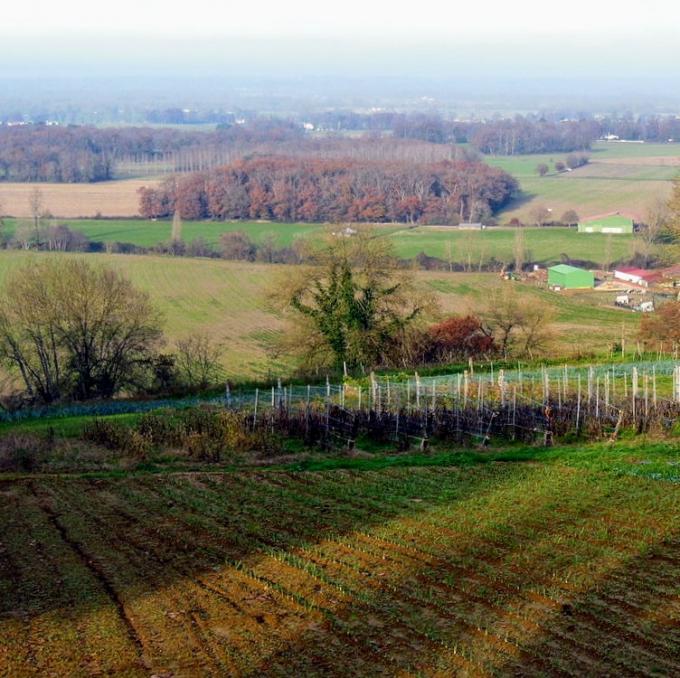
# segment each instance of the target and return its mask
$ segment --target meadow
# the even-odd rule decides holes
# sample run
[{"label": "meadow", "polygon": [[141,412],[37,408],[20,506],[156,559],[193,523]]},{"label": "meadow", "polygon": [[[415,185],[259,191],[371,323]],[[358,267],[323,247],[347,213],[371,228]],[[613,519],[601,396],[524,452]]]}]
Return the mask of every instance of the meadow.
[{"label": "meadow", "polygon": [[[495,227],[482,231],[459,230],[451,227],[388,225],[374,226],[376,234],[389,239],[397,256],[406,259],[412,258],[421,253],[463,265],[472,271],[492,259],[509,264],[514,258],[513,249],[516,230],[512,228]],[[608,236],[601,234],[578,234],[574,228],[558,227],[543,228],[527,227],[523,230],[528,259],[544,265],[560,263],[563,254],[572,259],[590,261],[600,265],[608,256],[614,260],[630,258],[634,249],[634,240],[629,236]],[[218,250],[220,236],[226,232],[243,231],[258,245],[270,239],[279,247],[290,247],[297,238],[321,239],[325,233],[333,228],[329,225],[256,221],[231,222],[187,221],[182,225],[182,239],[188,243],[197,238],[202,238],[206,244]],[[55,220],[51,223],[67,223],[69,227],[85,234],[94,242],[105,243],[119,242],[150,248],[170,240],[172,226],[169,220],[115,219],[74,219],[70,220]],[[9,235],[14,234],[19,223],[16,219],[5,219],[5,232]]]},{"label": "meadow", "polygon": [[[169,342],[193,334],[205,334],[224,347],[223,360],[228,376],[233,379],[269,378],[290,375],[293,365],[271,351],[272,342],[285,328],[285,321],[269,306],[268,295],[288,269],[284,266],[162,256],[90,254],[86,255],[39,254],[16,251],[0,251],[0,285],[9,271],[40,257],[85,256],[89,262],[106,264],[125,274],[137,285],[148,292],[165,317],[165,329]],[[557,313],[554,344],[555,350],[572,356],[580,351],[606,352],[624,330],[628,340],[634,339],[640,316],[613,308],[614,293],[588,292],[555,294],[537,285],[501,280],[497,274],[432,272],[416,273],[422,287],[435,295],[442,314],[476,312],[485,305],[491,292],[503,286],[512,286],[529,298],[545,300],[555,308]]]},{"label": "meadow", "polygon": [[[676,144],[641,144],[596,142],[590,154],[590,164],[569,172],[555,173],[554,162],[565,158],[566,154],[529,155],[513,157],[487,157],[486,161],[511,173],[520,183],[521,193],[515,201],[500,213],[499,220],[504,223],[515,217],[530,224],[533,211],[538,205],[551,209],[557,218],[568,209],[573,209],[583,218],[611,212],[618,212],[643,221],[646,212],[656,199],[669,197],[671,187],[670,182],[680,171],[680,147]],[[544,177],[537,176],[536,168],[539,163],[548,164],[552,171]]]},{"label": "meadow", "polygon": [[224,471],[203,469],[188,473],[153,473],[0,477],[0,675],[246,676],[335,675],[675,675],[680,671],[679,496],[677,446],[652,440],[544,450],[534,448],[466,455],[446,452],[402,456],[387,452],[307,461],[305,470],[287,466]]}]

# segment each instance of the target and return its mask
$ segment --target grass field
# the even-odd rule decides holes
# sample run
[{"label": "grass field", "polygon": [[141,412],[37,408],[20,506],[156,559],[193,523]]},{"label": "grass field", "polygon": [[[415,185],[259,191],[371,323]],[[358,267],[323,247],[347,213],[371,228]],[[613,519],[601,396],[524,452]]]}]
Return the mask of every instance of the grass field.
[{"label": "grass field", "polygon": [[[0,480],[0,675],[246,676],[655,675],[678,675],[680,669],[680,486],[667,475],[680,461],[673,444],[635,444],[526,451],[527,462],[493,463],[494,453],[479,453],[477,463],[456,465],[455,455],[381,456],[319,461],[304,472],[289,470],[139,474],[121,477],[33,476]],[[649,472],[660,466],[666,476]]]},{"label": "grass field", "polygon": [[[452,261],[462,263],[474,269],[492,259],[508,263],[513,261],[514,228],[494,228],[483,231],[460,231],[454,228],[424,226],[415,228],[391,225],[376,227],[377,232],[390,240],[398,257],[411,258],[421,253],[447,260],[450,254]],[[524,234],[528,258],[545,265],[560,263],[562,253],[571,258],[602,263],[609,241],[613,260],[629,258],[632,254],[633,240],[632,236],[608,236],[600,234],[580,234],[570,228],[524,228]],[[246,222],[183,222],[182,237],[185,242],[190,242],[196,238],[202,238],[211,246],[216,247],[222,233],[243,230],[254,242],[261,243],[267,238],[273,238],[278,247],[290,246],[297,238],[320,238],[330,227],[319,224],[277,223],[256,221]],[[118,219],[104,220],[73,219],[67,221],[70,227],[87,235],[92,241],[105,243],[122,242],[142,247],[152,247],[170,239],[171,223],[167,220]],[[5,227],[8,234],[12,234],[17,226],[17,219],[7,219]]]},{"label": "grass field", "polygon": [[558,218],[566,209],[574,209],[583,218],[608,212],[619,211],[637,219],[643,219],[646,211],[656,198],[669,196],[670,182],[680,171],[680,146],[676,144],[621,144],[598,142],[592,148],[590,164],[573,171],[539,177],[535,167],[540,163],[546,163],[552,168],[555,160],[564,160],[565,154],[531,155],[526,156],[486,158],[488,163],[506,170],[519,180],[522,193],[514,204],[502,212],[499,219],[504,222],[516,217],[527,222],[531,222],[531,212],[538,204],[550,208]]},{"label": "grass field", "polygon": [[[148,292],[165,316],[166,333],[170,341],[191,334],[206,334],[224,346],[224,364],[231,379],[289,375],[292,366],[286,361],[272,357],[268,349],[273,338],[285,328],[284,322],[268,307],[267,296],[279,277],[286,275],[287,267],[212,260],[154,256],[89,254],[85,256],[89,262],[107,264],[124,273],[137,285]],[[555,294],[537,286],[503,281],[495,274],[430,272],[418,272],[422,286],[436,294],[442,313],[462,313],[479,311],[487,301],[490,293],[502,285],[513,286],[528,297],[546,300],[557,309],[555,348],[562,353],[573,354],[580,350],[606,351],[609,345],[620,337],[623,323],[629,340],[635,336],[639,316],[612,308],[613,293],[586,292],[571,294]],[[15,267],[45,256],[77,256],[38,254],[15,251],[0,251],[0,284],[6,274]]]},{"label": "grass field", "polygon": [[[120,242],[142,247],[151,247],[170,240],[171,236],[171,222],[167,220],[125,219],[73,219],[69,220],[56,220],[55,223],[67,223],[70,227],[87,235],[92,241],[105,243]],[[308,236],[322,231],[324,227],[317,224],[299,224],[264,222],[260,221],[240,222],[184,221],[182,227],[182,238],[186,243],[198,238],[203,238],[210,246],[216,246],[222,233],[237,231],[244,231],[255,241],[259,243],[272,236],[279,247],[290,246],[295,238]],[[6,219],[6,233],[14,233],[18,223],[17,219]]]},{"label": "grass field", "polygon": [[[396,253],[403,258],[412,258],[421,252],[448,261],[450,252],[451,261],[469,264],[473,271],[481,262],[486,262],[493,258],[508,264],[514,260],[513,247],[516,229],[510,228],[494,228],[483,231],[472,231],[423,226],[418,228],[394,230],[388,236],[392,242]],[[614,260],[632,256],[632,236],[613,236],[608,240],[605,234],[578,234],[575,229],[563,228],[525,228],[523,232],[529,260],[545,265],[560,263],[562,253],[571,258],[601,263],[609,243],[611,255]]]}]

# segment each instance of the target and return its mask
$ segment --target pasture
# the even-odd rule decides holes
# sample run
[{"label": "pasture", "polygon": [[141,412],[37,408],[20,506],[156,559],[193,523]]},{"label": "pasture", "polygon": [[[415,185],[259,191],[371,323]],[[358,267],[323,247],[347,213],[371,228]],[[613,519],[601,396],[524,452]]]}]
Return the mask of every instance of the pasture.
[{"label": "pasture", "polygon": [[28,476],[0,479],[0,675],[246,676],[389,675],[676,675],[680,670],[679,598],[680,552],[680,489],[666,473],[678,464],[677,449],[670,444],[620,444],[546,450],[528,449],[501,455],[478,452],[475,463],[453,454],[395,456],[378,453],[308,462],[306,472],[289,468],[106,476]]},{"label": "pasture", "polygon": [[[471,271],[492,260],[507,263],[513,262],[514,228],[495,227],[482,231],[459,230],[452,227],[389,225],[379,225],[374,227],[377,234],[389,239],[397,256],[408,259],[421,253],[447,261],[462,264]],[[600,265],[608,256],[613,261],[629,258],[633,254],[635,242],[630,236],[608,236],[601,234],[578,234],[575,229],[561,227],[539,228],[527,228],[523,230],[527,255],[526,259],[549,265],[561,262],[561,254],[573,259],[590,261]],[[277,247],[289,247],[298,238],[320,239],[331,227],[327,225],[257,221],[229,222],[185,221],[182,230],[182,239],[188,243],[200,237],[210,246],[218,250],[219,237],[226,232],[243,231],[258,245],[270,238]],[[121,242],[149,248],[170,240],[172,223],[168,220],[118,219],[74,219],[70,220],[56,220],[52,223],[67,223],[69,227],[85,234],[94,242],[107,243]],[[13,235],[19,223],[14,219],[6,219],[6,234]]]},{"label": "pasture", "polygon": [[[9,270],[40,256],[84,256],[92,263],[103,263],[121,271],[142,289],[146,290],[164,315],[166,335],[170,341],[193,334],[206,334],[225,347],[223,361],[229,377],[233,379],[261,378],[290,375],[292,364],[271,352],[272,340],[285,329],[284,320],[268,305],[268,293],[286,273],[288,267],[207,259],[178,258],[158,256],[93,254],[83,255],[53,254],[37,254],[15,251],[0,251],[0,284]],[[487,301],[491,292],[503,286],[512,286],[528,298],[547,300],[556,310],[554,349],[566,355],[572,355],[581,350],[604,352],[620,337],[623,328],[629,340],[634,339],[640,316],[613,308],[613,293],[587,292],[568,294],[556,294],[535,285],[503,281],[496,274],[472,273],[418,272],[417,276],[424,288],[435,295],[442,314],[478,312]]]},{"label": "pasture", "polygon": [[[567,154],[530,155],[511,157],[486,157],[488,163],[506,170],[519,180],[521,193],[517,200],[499,215],[500,221],[504,223],[515,217],[530,224],[532,211],[538,205],[550,208],[557,218],[566,210],[574,209],[582,218],[617,211],[639,220],[644,219],[646,211],[655,199],[668,197],[670,193],[670,182],[680,171],[680,147],[676,144],[633,144],[596,142],[590,154],[590,164],[570,172],[554,173],[554,162],[565,158]],[[538,177],[535,167],[540,163],[547,163],[552,170],[546,177]]]}]

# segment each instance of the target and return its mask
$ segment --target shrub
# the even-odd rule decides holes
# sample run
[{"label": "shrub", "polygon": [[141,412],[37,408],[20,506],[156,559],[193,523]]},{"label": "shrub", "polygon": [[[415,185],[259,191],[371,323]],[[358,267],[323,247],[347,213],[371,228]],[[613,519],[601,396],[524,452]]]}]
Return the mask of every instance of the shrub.
[{"label": "shrub", "polygon": [[85,426],[82,436],[85,440],[112,450],[120,450],[137,459],[146,459],[151,449],[151,440],[141,432],[110,421],[99,419],[94,419]]},{"label": "shrub", "polygon": [[38,437],[19,434],[11,434],[0,438],[0,471],[29,472],[35,471],[46,458],[50,445],[49,441]]},{"label": "shrub", "polygon": [[185,444],[188,454],[193,458],[203,461],[213,463],[220,461],[222,448],[220,441],[215,439],[209,435],[204,433],[190,433],[185,438]]}]

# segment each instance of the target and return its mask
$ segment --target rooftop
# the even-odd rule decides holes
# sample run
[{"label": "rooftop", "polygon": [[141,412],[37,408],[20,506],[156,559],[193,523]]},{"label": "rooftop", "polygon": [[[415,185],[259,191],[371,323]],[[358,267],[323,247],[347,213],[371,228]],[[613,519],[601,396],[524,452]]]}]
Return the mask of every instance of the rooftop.
[{"label": "rooftop", "polygon": [[585,269],[580,268],[565,264],[560,264],[553,266],[548,269],[549,270],[560,273],[564,273],[585,272]]},{"label": "rooftop", "polygon": [[660,276],[660,271],[643,269],[639,268],[631,267],[618,267],[615,269],[615,273],[618,272],[639,277],[643,279],[652,279],[656,278]]},{"label": "rooftop", "polygon": [[612,214],[603,216],[590,218],[581,220],[580,223],[584,225],[598,225],[614,227],[619,226],[627,226],[633,223],[632,219],[619,214]]}]

